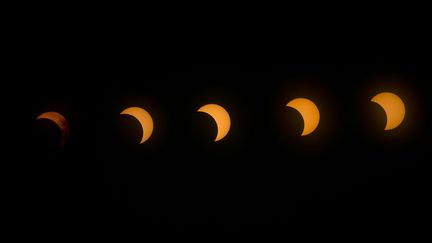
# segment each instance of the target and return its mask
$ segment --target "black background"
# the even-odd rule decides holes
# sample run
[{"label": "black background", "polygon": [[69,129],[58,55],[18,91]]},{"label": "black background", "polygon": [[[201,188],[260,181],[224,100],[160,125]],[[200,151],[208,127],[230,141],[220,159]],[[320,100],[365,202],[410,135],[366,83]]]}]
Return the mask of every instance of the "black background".
[{"label": "black background", "polygon": [[[152,54],[127,48],[114,53],[109,46],[96,41],[88,45],[72,45],[71,41],[64,44],[27,45],[11,62],[13,90],[5,95],[16,119],[8,131],[12,134],[13,153],[25,159],[10,160],[16,175],[13,182],[15,211],[26,224],[46,227],[89,226],[116,226],[150,224],[145,228],[162,230],[213,229],[235,231],[257,224],[258,228],[284,228],[286,224],[310,227],[335,227],[357,225],[407,225],[429,217],[430,167],[428,157],[430,122],[428,83],[432,76],[423,56],[402,54],[398,51],[368,55],[345,55],[345,49],[317,52],[282,52],[272,55],[240,55],[219,53],[219,47],[207,53],[202,46],[180,52],[160,51],[164,45],[148,46]],[[394,92],[404,100],[407,112],[404,122],[394,131],[384,131],[386,115],[381,108],[369,100],[376,94],[385,91]],[[296,111],[284,105],[296,97],[306,97],[315,102],[320,110],[321,120],[318,129],[309,136],[301,137],[302,118]],[[232,127],[227,137],[217,143],[213,142],[216,131],[215,123],[206,115],[195,111],[208,102],[224,106],[231,115]],[[152,114],[155,126],[153,136],[140,146],[141,126],[132,118],[118,114],[129,106],[141,106]],[[70,137],[63,147],[59,147],[60,135],[57,127],[49,122],[34,119],[44,111],[57,111],[66,117],[70,126]]]},{"label": "black background", "polygon": [[[52,222],[69,223],[80,221],[113,224],[135,221],[154,224],[167,228],[183,229],[191,224],[217,224],[223,229],[237,229],[240,224],[326,223],[330,222],[411,221],[422,217],[427,204],[429,166],[426,160],[426,134],[431,134],[427,124],[425,84],[428,77],[426,68],[418,65],[340,64],[279,64],[262,66],[227,64],[190,64],[180,68],[171,66],[152,68],[134,66],[129,68],[102,67],[97,73],[81,70],[77,67],[60,67],[47,64],[37,68],[31,75],[37,82],[26,92],[32,102],[21,108],[25,114],[24,130],[29,133],[25,153],[29,157],[20,164],[25,175],[23,208],[30,219],[47,218]],[[384,131],[385,115],[382,109],[369,100],[382,90],[398,93],[406,103],[407,115],[401,126],[392,131]],[[309,136],[301,137],[302,119],[295,111],[285,107],[286,103],[295,97],[308,97],[320,107],[321,121],[317,130]],[[216,103],[225,107],[231,115],[232,127],[227,137],[217,143],[212,142],[216,132],[214,121],[196,110],[206,103]],[[119,112],[130,106],[141,106],[152,114],[155,125],[154,133],[149,141],[138,146],[141,134],[138,123],[132,118],[120,116]],[[59,148],[60,134],[55,125],[34,119],[43,111],[58,111],[68,119],[71,135],[64,147]]]}]

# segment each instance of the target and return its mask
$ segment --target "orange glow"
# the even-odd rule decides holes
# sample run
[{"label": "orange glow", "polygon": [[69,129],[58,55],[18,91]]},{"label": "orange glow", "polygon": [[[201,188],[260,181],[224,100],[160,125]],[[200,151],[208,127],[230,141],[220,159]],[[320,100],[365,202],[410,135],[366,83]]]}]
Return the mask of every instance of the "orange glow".
[{"label": "orange glow", "polygon": [[208,104],[199,108],[198,112],[203,112],[209,114],[215,121],[217,125],[218,129],[217,135],[214,141],[216,142],[224,138],[228,133],[229,132],[231,123],[229,113],[222,107],[216,104]]},{"label": "orange glow", "polygon": [[405,115],[405,107],[403,102],[400,97],[392,93],[388,92],[384,92],[378,94],[371,99],[371,101],[376,103],[381,106],[384,110],[386,114],[387,120],[386,125],[384,129],[387,130],[391,130],[397,127],[401,124],[404,119]]},{"label": "orange glow", "polygon": [[317,127],[319,123],[320,118],[320,114],[318,109],[316,105],[311,101],[309,99],[303,98],[298,98],[291,100],[286,106],[296,109],[301,115],[303,119],[304,123],[303,133],[300,135],[305,136],[312,133]]},{"label": "orange glow", "polygon": [[60,146],[63,146],[66,140],[69,136],[69,127],[67,121],[64,116],[56,112],[45,112],[38,116],[36,119],[47,119],[54,122],[60,129],[62,134],[62,138]]},{"label": "orange glow", "polygon": [[120,114],[124,115],[123,114],[132,116],[138,120],[142,127],[143,131],[142,140],[141,138],[140,144],[141,144],[148,140],[152,134],[153,132],[153,121],[151,115],[145,110],[139,107],[129,107],[121,112]]}]

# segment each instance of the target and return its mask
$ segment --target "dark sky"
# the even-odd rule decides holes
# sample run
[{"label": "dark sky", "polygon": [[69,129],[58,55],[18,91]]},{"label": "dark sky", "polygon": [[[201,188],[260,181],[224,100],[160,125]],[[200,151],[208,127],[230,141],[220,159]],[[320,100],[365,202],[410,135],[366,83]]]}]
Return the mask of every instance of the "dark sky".
[{"label": "dark sky", "polygon": [[[110,57],[106,55],[78,55],[68,58],[60,53],[37,59],[41,52],[29,53],[14,77],[17,92],[8,100],[18,112],[20,131],[9,131],[19,134],[15,152],[26,157],[15,168],[21,172],[16,183],[20,196],[17,204],[23,217],[34,223],[43,218],[54,224],[104,224],[114,226],[127,222],[150,223],[155,230],[179,230],[211,227],[223,230],[243,229],[244,224],[256,224],[260,227],[279,227],[283,224],[360,224],[377,221],[391,223],[414,221],[424,215],[430,202],[428,195],[430,190],[429,159],[430,110],[427,83],[432,78],[429,65],[403,62],[391,58],[366,60],[363,64],[336,58],[312,63],[295,64],[294,59],[279,63],[231,60],[199,61],[145,62],[138,58]],[[389,132],[384,131],[385,115],[370,99],[383,90],[399,94],[406,104],[406,119],[399,128]],[[321,120],[318,129],[311,136],[301,137],[302,121],[298,113],[285,107],[287,102],[296,97],[311,98],[321,110]],[[218,143],[213,143],[216,126],[207,116],[196,112],[199,106],[214,102],[225,107],[231,115],[232,127],[227,137]],[[141,106],[151,113],[155,124],[154,133],[147,143],[138,146],[140,135],[139,125],[132,119],[118,114],[128,106]],[[55,126],[34,119],[44,111],[58,111],[67,118],[70,126],[70,137],[63,148],[58,148],[59,134]],[[27,143],[18,145],[24,137]]]},{"label": "dark sky", "polygon": [[[108,236],[120,228],[137,229],[143,237],[155,232],[189,231],[193,233],[252,230],[253,234],[267,229],[281,231],[288,237],[299,228],[320,238],[319,229],[340,233],[348,229],[359,229],[359,233],[349,235],[356,238],[371,229],[390,229],[391,235],[412,228],[430,233],[424,222],[431,219],[431,120],[430,83],[432,77],[430,27],[429,8],[418,6],[411,10],[404,1],[401,11],[388,4],[381,10],[378,5],[334,6],[323,3],[336,14],[320,6],[314,11],[310,5],[303,11],[293,6],[279,7],[281,13],[248,10],[249,3],[236,10],[232,4],[219,6],[231,12],[238,20],[232,20],[214,4],[209,8],[197,5],[190,8],[194,15],[175,7],[172,14],[164,2],[161,13],[150,7],[130,7],[123,12],[117,2],[114,11],[108,10],[106,2],[97,6],[70,4],[66,6],[21,4],[15,10],[6,7],[2,29],[2,59],[0,87],[3,110],[1,175],[4,180],[1,193],[3,231],[35,238],[33,232],[50,235],[58,233],[64,238],[85,231],[95,232],[99,229]],[[385,115],[380,107],[369,100],[382,91],[395,92],[406,104],[406,117],[401,126],[391,132],[384,131]],[[291,100],[300,97],[309,98],[317,104],[322,118],[317,130],[309,136],[301,137],[302,119],[297,112],[284,106]],[[195,111],[208,102],[220,104],[230,112],[232,126],[228,136],[218,143],[213,142],[216,131],[215,123],[206,115]],[[128,106],[141,106],[150,112],[155,124],[154,133],[146,143],[139,145],[140,129],[135,119],[118,114]],[[59,148],[60,132],[56,126],[46,121],[35,121],[36,117],[46,111],[55,111],[65,115],[70,127],[70,136],[63,147]],[[381,20],[374,20],[373,11]]]}]

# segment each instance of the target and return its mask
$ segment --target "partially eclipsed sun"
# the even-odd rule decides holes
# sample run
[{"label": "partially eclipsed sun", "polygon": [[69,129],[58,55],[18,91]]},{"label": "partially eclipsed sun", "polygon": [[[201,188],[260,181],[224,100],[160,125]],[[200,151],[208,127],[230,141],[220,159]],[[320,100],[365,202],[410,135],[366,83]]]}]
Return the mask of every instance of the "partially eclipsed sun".
[{"label": "partially eclipsed sun", "polygon": [[45,119],[49,120],[53,122],[60,128],[62,136],[62,140],[61,141],[60,146],[63,146],[69,136],[69,126],[67,121],[65,117],[59,113],[55,112],[46,112],[41,114],[35,119]]},{"label": "partially eclipsed sun", "polygon": [[123,114],[132,116],[138,120],[142,128],[143,132],[142,139],[141,138],[140,144],[141,144],[148,140],[152,134],[153,132],[153,121],[151,115],[145,110],[139,107],[129,107],[121,112],[120,114],[124,115]]},{"label": "partially eclipsed sun", "polygon": [[383,92],[374,96],[371,101],[376,103],[381,106],[384,110],[386,114],[387,120],[384,130],[390,130],[394,129],[400,125],[404,119],[405,115],[405,106],[401,98],[393,93],[387,92]]},{"label": "partially eclipsed sun", "polygon": [[304,123],[303,133],[300,135],[305,136],[312,133],[317,127],[319,123],[320,118],[320,114],[318,109],[316,105],[310,100],[305,98],[298,98],[291,100],[286,106],[296,109],[301,115],[303,119]]},{"label": "partially eclipsed sun", "polygon": [[214,141],[216,142],[224,138],[228,133],[229,132],[231,123],[229,114],[223,107],[216,104],[208,104],[199,108],[198,112],[203,112],[209,114],[215,121],[217,125],[218,130],[217,135]]}]

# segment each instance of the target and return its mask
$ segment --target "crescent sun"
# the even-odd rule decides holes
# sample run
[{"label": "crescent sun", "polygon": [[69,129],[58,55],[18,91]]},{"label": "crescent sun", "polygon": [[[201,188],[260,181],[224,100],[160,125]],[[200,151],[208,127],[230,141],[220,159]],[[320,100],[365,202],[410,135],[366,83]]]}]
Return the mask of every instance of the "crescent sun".
[{"label": "crescent sun", "polygon": [[69,136],[69,126],[67,121],[64,116],[59,113],[55,112],[47,112],[40,114],[36,119],[36,120],[41,119],[47,119],[53,122],[60,128],[62,136],[62,140],[61,141],[60,146],[63,146]]},{"label": "crescent sun", "polygon": [[384,110],[386,114],[387,119],[386,124],[384,130],[390,130],[394,129],[400,125],[404,119],[405,115],[405,106],[401,98],[393,93],[387,92],[383,92],[374,96],[371,101],[376,103],[381,106]]},{"label": "crescent sun", "polygon": [[152,134],[153,133],[153,129],[154,127],[152,118],[150,114],[145,110],[139,107],[129,107],[121,112],[120,114],[124,115],[128,115],[132,116],[138,120],[142,127],[143,133],[140,143],[141,144],[148,140]]},{"label": "crescent sun", "polygon": [[301,136],[305,136],[312,133],[317,127],[319,123],[320,118],[320,114],[318,109],[316,105],[310,100],[305,98],[297,98],[292,100],[285,106],[287,106],[296,109],[301,115],[303,119],[304,123],[304,127]]},{"label": "crescent sun", "polygon": [[228,133],[229,132],[231,123],[229,114],[222,106],[215,104],[207,104],[198,109],[198,112],[203,112],[209,114],[215,121],[217,125],[218,130],[217,135],[214,141],[216,142],[224,138]]}]

